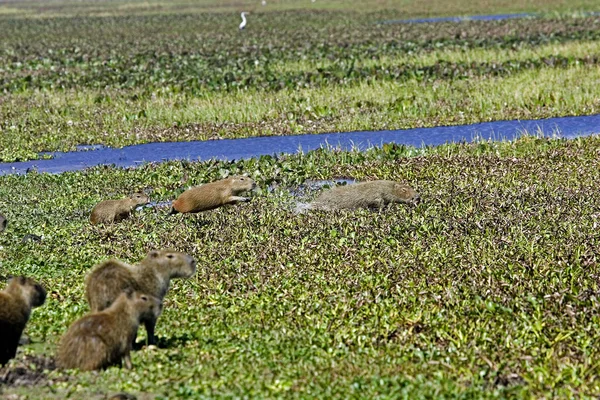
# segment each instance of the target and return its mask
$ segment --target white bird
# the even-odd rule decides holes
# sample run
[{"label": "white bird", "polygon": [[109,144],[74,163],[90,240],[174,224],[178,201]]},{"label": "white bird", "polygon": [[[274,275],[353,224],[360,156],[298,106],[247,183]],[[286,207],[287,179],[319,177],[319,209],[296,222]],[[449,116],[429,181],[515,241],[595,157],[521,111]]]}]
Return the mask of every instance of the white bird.
[{"label": "white bird", "polygon": [[250,13],[248,12],[242,12],[241,15],[242,21],[239,26],[240,31],[241,30],[244,29],[247,23],[247,21],[245,15]]}]

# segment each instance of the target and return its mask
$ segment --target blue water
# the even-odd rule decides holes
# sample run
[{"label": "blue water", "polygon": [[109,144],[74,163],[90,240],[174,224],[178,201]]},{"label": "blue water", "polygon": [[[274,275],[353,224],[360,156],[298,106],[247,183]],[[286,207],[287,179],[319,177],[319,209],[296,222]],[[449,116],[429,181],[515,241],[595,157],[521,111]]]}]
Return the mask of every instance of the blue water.
[{"label": "blue water", "polygon": [[105,164],[126,167],[136,166],[149,162],[160,162],[179,159],[198,160],[218,159],[223,160],[236,160],[283,153],[295,153],[300,150],[305,152],[327,146],[331,146],[345,150],[355,148],[362,150],[387,143],[395,143],[418,147],[426,145],[439,145],[449,142],[471,142],[477,140],[513,140],[525,133],[572,138],[600,133],[600,115],[564,117],[537,120],[503,121],[481,123],[469,125],[397,130],[279,136],[203,141],[153,143],[129,146],[119,149],[100,147],[94,150],[69,152],[49,152],[54,158],[50,159],[10,163],[0,163],[0,175],[25,173],[30,169],[35,169],[39,172],[58,173],[66,171],[79,170],[94,166]]},{"label": "blue water", "polygon": [[458,17],[444,17],[424,18],[393,20],[382,21],[381,24],[397,24],[420,23],[452,22],[461,22],[474,20],[481,21],[488,21],[521,18],[527,18],[536,17],[538,14],[530,13],[514,13],[510,14],[484,15]]},{"label": "blue water", "polygon": [[[481,15],[458,17],[443,17],[421,18],[410,19],[392,20],[380,21],[379,24],[400,24],[423,23],[450,22],[456,22],[454,23],[469,21],[492,21],[522,18],[536,18],[541,16],[541,14],[535,13],[510,13],[508,14]],[[600,12],[594,11],[596,12],[585,12],[581,14],[584,16],[596,16],[600,15]]]}]

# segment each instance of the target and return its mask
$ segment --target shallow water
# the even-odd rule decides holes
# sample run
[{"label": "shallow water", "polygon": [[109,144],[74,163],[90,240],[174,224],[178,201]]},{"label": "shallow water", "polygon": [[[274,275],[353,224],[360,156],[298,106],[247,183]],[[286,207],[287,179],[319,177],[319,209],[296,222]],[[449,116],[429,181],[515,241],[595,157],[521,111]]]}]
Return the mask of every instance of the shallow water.
[{"label": "shallow water", "polygon": [[[392,20],[380,21],[379,24],[403,24],[426,23],[449,22],[455,22],[455,23],[471,21],[494,21],[510,19],[529,18],[538,18],[542,15],[538,13],[510,13],[508,14],[480,15],[457,17],[458,16],[450,17],[444,17],[422,18],[408,19]],[[582,16],[593,16],[600,15],[600,12],[583,12]]]},{"label": "shallow water", "polygon": [[134,167],[150,162],[159,162],[182,159],[193,160],[206,160],[210,159],[229,160],[245,159],[265,155],[304,152],[329,146],[345,150],[354,148],[362,150],[387,143],[393,143],[419,147],[427,145],[434,146],[450,142],[471,142],[479,140],[513,140],[526,133],[538,135],[572,138],[600,133],[600,115],[564,117],[537,120],[487,122],[469,125],[377,131],[261,137],[204,141],[151,143],[129,146],[119,149],[100,147],[94,150],[67,152],[50,152],[53,158],[49,159],[10,163],[0,163],[0,175],[25,173],[33,168],[39,172],[60,173],[65,171],[80,170],[99,165],[114,165],[120,167]]},{"label": "shallow water", "polygon": [[489,21],[522,18],[532,18],[537,17],[537,14],[531,13],[514,13],[510,14],[482,15],[459,17],[446,17],[424,18],[394,20],[381,21],[380,24],[399,24],[422,23],[451,22],[461,22],[477,20],[478,21]]}]

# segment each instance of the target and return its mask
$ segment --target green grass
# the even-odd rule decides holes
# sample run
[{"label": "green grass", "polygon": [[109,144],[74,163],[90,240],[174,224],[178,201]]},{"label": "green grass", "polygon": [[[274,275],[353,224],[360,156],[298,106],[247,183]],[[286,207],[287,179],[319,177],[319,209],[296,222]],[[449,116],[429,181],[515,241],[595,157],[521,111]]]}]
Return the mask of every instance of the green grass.
[{"label": "green grass", "polygon": [[[7,388],[6,393],[21,392],[33,398],[60,398],[70,391],[74,398],[122,390],[152,394],[166,398],[286,397],[309,398],[404,398],[590,397],[598,394],[598,267],[595,250],[599,244],[596,222],[600,206],[597,195],[599,138],[566,141],[525,138],[514,143],[451,145],[423,151],[393,146],[365,153],[322,151],[276,159],[269,157],[237,163],[169,163],[128,170],[106,168],[56,175],[9,176],[0,178],[0,207],[11,221],[8,230],[0,236],[0,260],[4,273],[31,275],[41,280],[51,293],[46,304],[35,311],[26,331],[35,343],[23,351],[52,356],[56,342],[71,321],[86,312],[82,278],[94,264],[110,256],[134,263],[152,248],[172,247],[192,254],[199,262],[196,278],[174,282],[157,329],[162,349],[134,352],[134,371],[112,368],[100,373],[67,373],[51,373],[54,384],[27,390]],[[173,199],[184,187],[244,171],[257,179],[260,188],[250,203],[197,215],[167,217],[167,209],[145,209],[121,224],[105,228],[90,226],[86,218],[95,201],[146,188],[155,201]],[[293,200],[286,189],[306,180],[334,177],[395,179],[409,182],[425,199],[417,207],[395,206],[380,212],[364,211],[291,215]],[[42,243],[20,243],[26,232],[44,236]],[[269,193],[266,186],[277,182],[280,188]]]},{"label": "green grass", "polygon": [[[358,69],[378,68],[385,69],[391,69],[403,65],[409,65],[411,69],[423,69],[439,63],[451,65],[495,63],[502,64],[524,62],[556,58],[579,59],[590,58],[600,52],[600,43],[596,40],[582,40],[573,42],[541,44],[535,46],[521,43],[518,47],[494,47],[484,48],[452,47],[448,46],[428,51],[391,54],[386,54],[376,57],[353,60],[353,68]],[[315,59],[311,58],[293,62],[293,61],[271,64],[272,71],[278,74],[285,74],[302,72],[307,73],[317,70],[333,70],[340,60],[322,59]]]}]

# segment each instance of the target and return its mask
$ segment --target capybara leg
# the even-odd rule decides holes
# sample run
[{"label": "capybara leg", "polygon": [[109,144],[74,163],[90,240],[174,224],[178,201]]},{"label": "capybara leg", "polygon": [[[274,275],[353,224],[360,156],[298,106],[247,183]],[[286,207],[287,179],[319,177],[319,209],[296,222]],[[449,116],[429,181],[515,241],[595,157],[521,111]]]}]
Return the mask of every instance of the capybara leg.
[{"label": "capybara leg", "polygon": [[229,204],[241,202],[247,202],[251,199],[245,197],[237,196],[230,196],[227,201]]},{"label": "capybara leg", "polygon": [[10,354],[8,349],[0,349],[0,366],[4,365],[12,358]]},{"label": "capybara leg", "polygon": [[15,358],[17,351],[18,340],[19,338],[14,335],[11,334],[7,335],[2,335],[0,345],[0,365],[6,364],[10,359]]},{"label": "capybara leg", "polygon": [[155,330],[156,321],[154,320],[149,320],[144,322],[145,327],[147,332],[147,345],[154,345],[156,344],[156,340],[154,332]]},{"label": "capybara leg", "polygon": [[384,208],[386,204],[384,199],[382,198],[375,198],[371,204],[372,209],[373,208],[380,209]]},{"label": "capybara leg", "polygon": [[132,364],[129,352],[123,357],[123,358],[125,366],[128,369],[132,369]]}]

